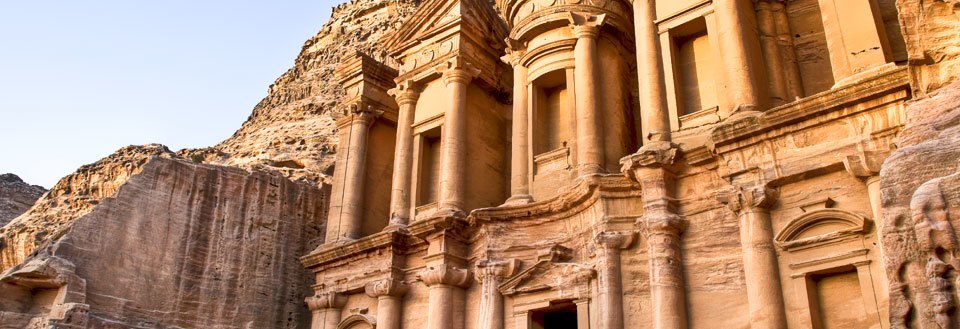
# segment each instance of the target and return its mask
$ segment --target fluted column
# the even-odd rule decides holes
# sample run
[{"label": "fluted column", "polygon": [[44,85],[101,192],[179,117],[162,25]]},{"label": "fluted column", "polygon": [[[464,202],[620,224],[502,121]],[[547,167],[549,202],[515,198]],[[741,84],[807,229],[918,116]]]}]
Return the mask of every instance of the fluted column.
[{"label": "fluted column", "polygon": [[503,297],[499,289],[499,285],[517,269],[517,265],[515,261],[482,261],[477,264],[476,276],[481,285],[481,297],[477,328],[480,329],[504,329],[504,314]]},{"label": "fluted column", "polygon": [[759,185],[723,192],[718,195],[718,199],[739,215],[740,233],[744,271],[750,314],[751,328],[786,328],[786,318],[777,257],[774,247],[772,226],[769,208],[775,204],[778,195],[776,191],[763,185]]},{"label": "fluted column", "polygon": [[744,6],[752,5],[750,1],[740,0],[715,0],[714,5],[718,37],[721,52],[720,56],[726,71],[726,94],[735,108],[720,109],[722,117],[728,117],[733,111],[742,110],[752,110],[761,105],[757,81],[759,76],[756,71],[756,67],[751,63],[750,54],[751,40],[748,39],[744,16],[754,14],[744,10]]},{"label": "fluted column", "polygon": [[522,65],[520,61],[525,52],[516,40],[507,40],[515,45],[507,49],[507,55],[501,59],[513,67],[513,103],[512,126],[511,165],[511,195],[507,202],[509,204],[528,203],[532,201],[529,188],[530,178],[530,170],[529,165],[531,156],[529,146],[529,108],[527,72],[527,68]]},{"label": "fluted column", "polygon": [[393,188],[391,192],[390,222],[385,230],[393,230],[408,225],[411,214],[412,169],[413,163],[413,136],[412,136],[414,116],[419,95],[417,88],[410,81],[399,84],[395,89],[390,89],[390,94],[395,97],[399,106],[393,176],[392,183]]},{"label": "fluted column", "polygon": [[330,223],[326,236],[326,242],[333,242],[360,238],[360,232],[363,209],[363,187],[369,127],[382,112],[369,108],[365,108],[361,105],[351,105],[337,122],[341,142],[347,142],[341,146],[337,156],[337,171],[342,171],[341,175],[335,175],[331,206],[328,223]]},{"label": "fluted column", "polygon": [[314,296],[305,298],[305,302],[312,314],[311,329],[336,329],[341,319],[342,308],[346,305],[346,298],[339,294],[332,292],[326,293],[318,293]]},{"label": "fluted column", "polygon": [[440,264],[442,265],[429,266],[420,272],[420,277],[423,283],[429,287],[427,329],[462,329],[464,325],[462,316],[458,316],[458,312],[462,313],[464,311],[454,309],[458,295],[463,295],[463,289],[469,286],[471,278],[468,270]]},{"label": "fluted column", "polygon": [[378,329],[400,329],[401,325],[402,305],[402,296],[408,291],[408,287],[403,283],[398,280],[392,279],[384,279],[365,284],[365,291],[367,295],[378,299],[378,305],[376,317]]},{"label": "fluted column", "polygon": [[464,212],[465,191],[466,137],[466,106],[467,90],[471,80],[480,72],[471,65],[455,59],[437,68],[446,86],[447,102],[442,131],[440,175],[438,209],[457,213]]},{"label": "fluted column", "polygon": [[589,16],[574,15],[574,21],[571,26],[577,40],[574,50],[574,78],[577,145],[578,175],[586,175],[604,172],[604,153],[603,136],[601,130],[601,117],[598,93],[598,84],[600,80],[597,74],[598,61],[597,56],[597,40],[605,15]]},{"label": "fluted column", "polygon": [[656,142],[644,146],[637,153],[621,159],[624,174],[639,183],[643,191],[644,215],[638,219],[637,223],[647,242],[647,251],[650,265],[649,274],[652,304],[653,329],[681,329],[687,327],[687,317],[680,245],[680,236],[684,229],[683,220],[675,211],[672,198],[675,178],[668,168],[674,164],[677,154],[677,147],[667,142]]},{"label": "fluted column", "polygon": [[623,293],[621,271],[621,250],[628,248],[633,243],[634,235],[617,232],[602,232],[593,239],[600,257],[600,267],[598,275],[599,291],[597,299],[599,303],[600,316],[599,316],[600,328],[611,329],[619,329],[624,328]]},{"label": "fluted column", "polygon": [[642,127],[644,143],[651,140],[670,141],[670,127],[668,109],[666,99],[666,90],[663,65],[661,57],[661,46],[655,22],[656,0],[633,0],[633,9],[635,25],[637,66]]}]

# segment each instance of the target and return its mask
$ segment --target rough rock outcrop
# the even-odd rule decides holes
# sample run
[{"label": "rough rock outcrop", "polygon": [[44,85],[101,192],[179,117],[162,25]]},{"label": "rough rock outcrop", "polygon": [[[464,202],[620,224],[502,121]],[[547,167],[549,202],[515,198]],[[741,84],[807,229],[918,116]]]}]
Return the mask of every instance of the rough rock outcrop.
[{"label": "rough rock outcrop", "polygon": [[240,166],[248,168],[266,166],[292,177],[317,182],[323,181],[329,176],[337,143],[334,121],[327,113],[344,95],[333,72],[343,57],[359,50],[381,61],[389,62],[385,52],[377,41],[386,34],[398,28],[401,23],[415,8],[419,0],[354,0],[334,8],[331,18],[314,37],[306,41],[294,65],[270,86],[269,93],[254,109],[250,117],[232,137],[209,149],[190,150],[180,153],[189,157],[219,164]]},{"label": "rough rock outcrop", "polygon": [[[302,303],[309,280],[296,258],[317,246],[326,201],[325,192],[309,184],[293,182],[275,173],[246,171],[238,168],[194,164],[187,161],[154,156],[142,159],[137,174],[130,174],[112,197],[103,198],[86,214],[73,219],[55,236],[46,236],[44,244],[24,261],[6,271],[0,281],[0,328],[55,324],[85,325],[90,327],[179,328],[298,328],[308,323],[307,311]],[[28,220],[41,217],[20,217],[29,226]]]},{"label": "rough rock outcrop", "polygon": [[63,178],[44,196],[40,199],[27,211],[0,229],[0,272],[20,263],[40,245],[57,239],[70,227],[74,220],[88,213],[105,198],[113,196],[130,177],[140,172],[144,164],[153,157],[170,157],[174,155],[165,146],[158,144],[139,146],[128,146],[120,149],[113,154],[94,163],[82,166],[75,172]]},{"label": "rough rock outcrop", "polygon": [[960,326],[960,317],[955,315],[957,293],[960,288],[960,264],[958,238],[960,234],[960,82],[955,82],[960,72],[960,2],[901,0],[898,5],[911,63],[911,84],[917,100],[906,107],[907,122],[897,141],[897,150],[884,162],[881,172],[882,206],[881,241],[884,252],[884,264],[889,282],[891,326],[895,328],[955,328]]},{"label": "rough rock outcrop", "polygon": [[40,186],[27,184],[19,176],[8,173],[0,175],[0,227],[1,227],[30,208],[47,190]]}]

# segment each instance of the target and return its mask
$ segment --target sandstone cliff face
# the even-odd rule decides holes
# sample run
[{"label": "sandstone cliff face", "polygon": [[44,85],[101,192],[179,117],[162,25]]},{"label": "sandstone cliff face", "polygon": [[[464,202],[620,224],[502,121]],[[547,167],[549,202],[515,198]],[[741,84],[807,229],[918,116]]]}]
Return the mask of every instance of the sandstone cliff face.
[{"label": "sandstone cliff face", "polygon": [[[296,259],[318,245],[326,201],[325,192],[309,184],[292,182],[277,174],[217,166],[192,164],[186,161],[154,156],[144,160],[138,174],[131,175],[112,197],[104,198],[86,214],[74,219],[59,236],[0,277],[0,296],[15,296],[0,300],[0,328],[55,323],[86,325],[90,327],[197,328],[299,328],[309,322],[303,302],[310,278]],[[41,292],[51,290],[61,297],[48,297]]]},{"label": "sandstone cliff face", "polygon": [[133,175],[141,171],[144,164],[150,159],[158,156],[169,157],[173,154],[164,146],[157,144],[140,146],[130,146],[122,148],[113,154],[94,163],[80,167],[77,171],[63,178],[44,196],[40,199],[27,211],[0,229],[0,272],[20,263],[40,245],[55,240],[67,230],[76,219],[88,213],[105,198],[113,196],[122,185]]},{"label": "sandstone cliff face", "polygon": [[334,121],[327,113],[344,96],[332,72],[344,56],[359,50],[382,62],[387,62],[387,56],[377,41],[386,34],[396,29],[407,16],[412,13],[419,0],[354,0],[334,8],[331,19],[316,35],[305,43],[293,67],[280,77],[269,89],[269,94],[254,109],[250,117],[232,137],[209,149],[185,151],[181,154],[196,154],[212,163],[247,167],[271,167],[291,177],[317,182],[325,181],[331,172],[337,142]]},{"label": "sandstone cliff face", "polygon": [[30,208],[39,197],[48,190],[40,186],[27,184],[20,177],[9,173],[0,175],[0,227],[1,227]]},{"label": "sandstone cliff face", "polygon": [[895,328],[954,328],[960,326],[960,317],[954,315],[960,275],[960,264],[958,238],[960,234],[960,82],[955,82],[960,72],[960,2],[901,0],[898,5],[911,63],[911,85],[917,99],[906,108],[907,122],[897,141],[897,149],[884,163],[880,174],[883,211],[883,221],[880,225],[884,262],[889,283],[891,324]]}]

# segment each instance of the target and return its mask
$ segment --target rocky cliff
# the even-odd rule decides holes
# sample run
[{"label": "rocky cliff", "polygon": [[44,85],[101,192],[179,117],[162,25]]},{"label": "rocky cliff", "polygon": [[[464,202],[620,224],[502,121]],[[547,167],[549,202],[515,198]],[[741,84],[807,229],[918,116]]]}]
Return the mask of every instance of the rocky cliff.
[{"label": "rocky cliff", "polygon": [[960,169],[960,82],[956,82],[960,72],[960,2],[900,0],[898,7],[910,58],[911,85],[916,99],[906,107],[907,124],[898,136],[896,151],[884,162],[880,173],[883,221],[879,224],[887,278],[889,282],[891,327],[896,328],[960,328],[960,318],[955,315],[960,274]]},{"label": "rocky cliff", "polygon": [[2,227],[11,220],[28,210],[40,196],[48,190],[40,186],[27,184],[19,177],[13,174],[8,173],[0,175],[0,227]]},{"label": "rocky cliff", "polygon": [[293,182],[275,173],[201,164],[160,156],[146,157],[135,174],[126,179],[113,196],[101,199],[85,214],[75,218],[55,236],[47,236],[41,246],[24,260],[11,268],[0,279],[0,328],[17,328],[36,325],[70,324],[95,328],[114,327],[137,328],[299,328],[309,320],[302,300],[308,292],[308,274],[297,261],[298,257],[316,246],[323,230],[322,220],[325,216],[326,192],[310,184]]}]

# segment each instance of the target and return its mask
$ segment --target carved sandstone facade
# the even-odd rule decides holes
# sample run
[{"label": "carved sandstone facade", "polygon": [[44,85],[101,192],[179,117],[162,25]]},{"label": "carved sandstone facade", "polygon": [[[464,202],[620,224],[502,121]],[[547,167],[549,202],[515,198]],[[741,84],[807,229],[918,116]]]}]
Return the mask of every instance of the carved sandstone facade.
[{"label": "carved sandstone facade", "polygon": [[[396,69],[357,53],[336,70],[347,95],[337,122],[340,139],[325,243],[300,260],[315,275],[314,296],[307,298],[315,329],[354,328],[888,328],[923,322],[924,315],[891,315],[893,301],[909,303],[911,296],[891,298],[890,270],[879,235],[885,224],[880,172],[907,120],[906,105],[924,81],[946,82],[944,76],[929,78],[931,67],[910,56],[916,45],[902,17],[893,1],[875,0],[669,0],[497,0],[425,0],[407,22],[384,41]],[[938,256],[938,250],[959,250],[947,218],[916,209],[919,248],[936,258],[912,269],[924,278],[933,320],[939,324],[953,323],[955,258]],[[911,208],[945,212],[956,174],[923,184]],[[955,6],[946,1],[916,6]]]}]

